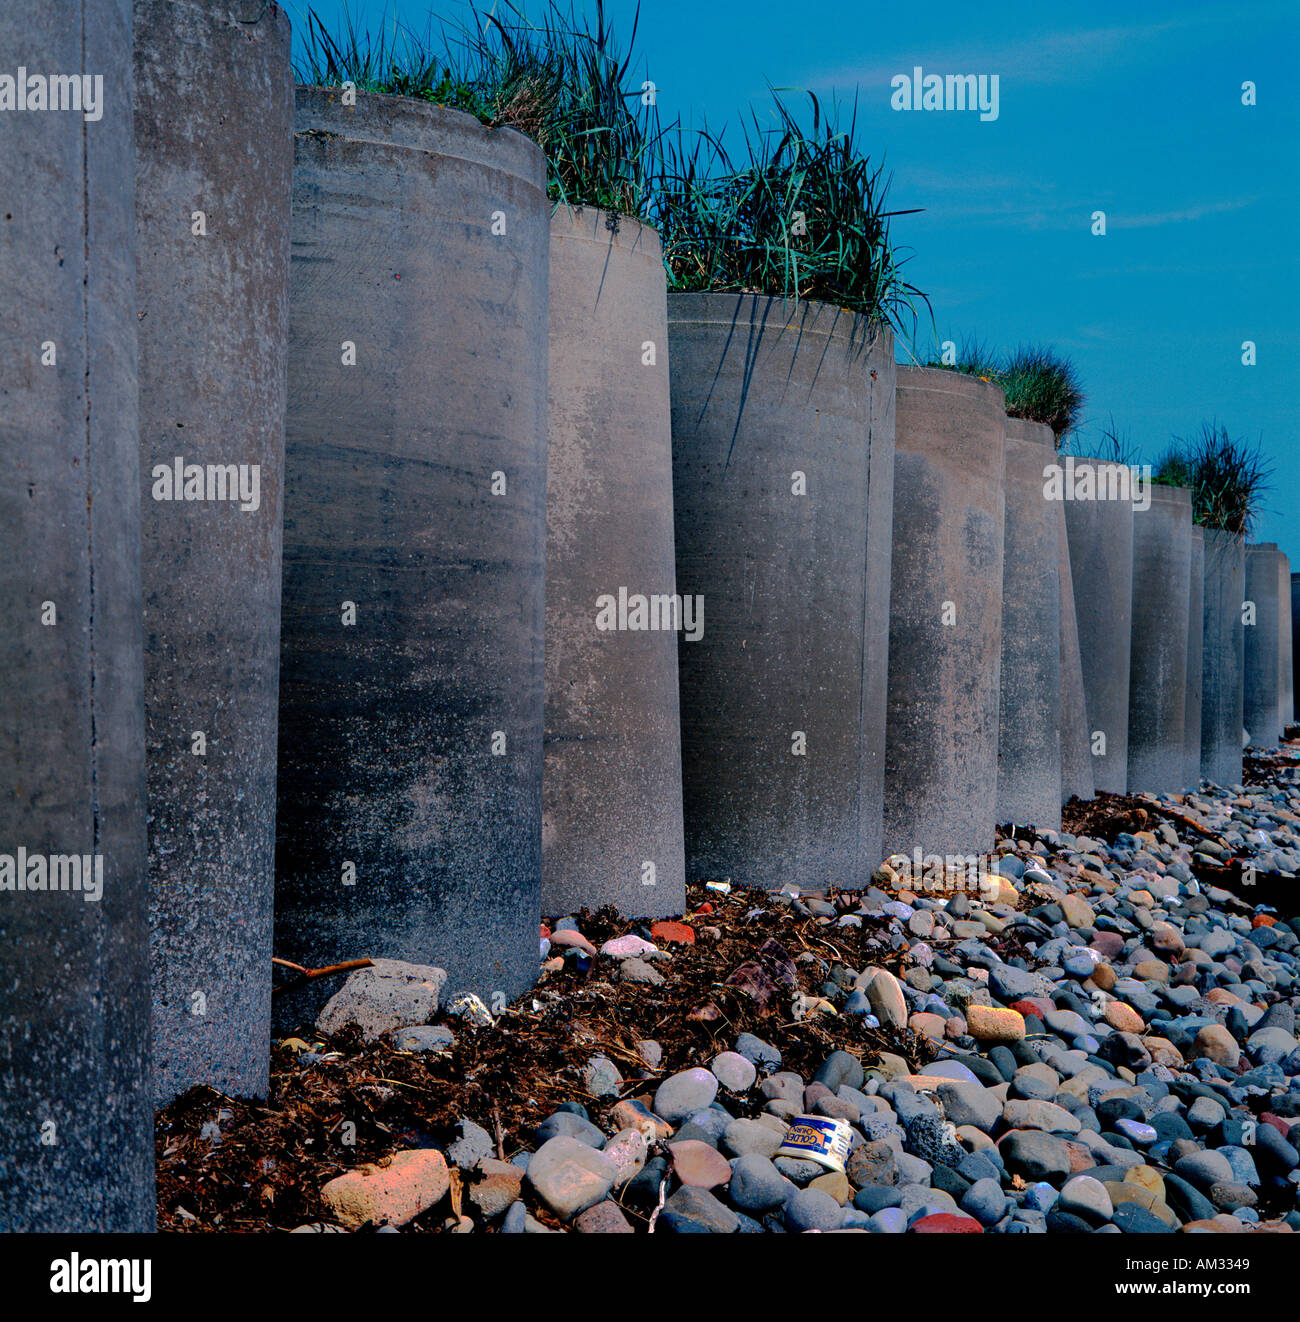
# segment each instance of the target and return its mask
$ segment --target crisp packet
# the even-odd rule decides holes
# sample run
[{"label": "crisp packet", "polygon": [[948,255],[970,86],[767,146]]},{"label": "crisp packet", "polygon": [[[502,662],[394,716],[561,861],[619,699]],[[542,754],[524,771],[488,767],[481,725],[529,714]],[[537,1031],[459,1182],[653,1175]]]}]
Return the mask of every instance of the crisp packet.
[{"label": "crisp packet", "polygon": [[814,1161],[832,1171],[843,1172],[851,1144],[851,1129],[847,1120],[801,1114],[793,1119],[780,1147],[775,1155]]}]

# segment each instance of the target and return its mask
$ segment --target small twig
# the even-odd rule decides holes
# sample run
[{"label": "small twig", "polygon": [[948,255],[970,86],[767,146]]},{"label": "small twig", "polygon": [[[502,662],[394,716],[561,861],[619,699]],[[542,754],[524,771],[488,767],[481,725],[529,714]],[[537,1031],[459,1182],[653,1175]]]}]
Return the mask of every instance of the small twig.
[{"label": "small twig", "polygon": [[316,969],[311,969],[281,958],[273,957],[271,961],[273,965],[298,973],[300,977],[273,989],[273,995],[297,988],[312,980],[369,967],[373,967],[373,960],[366,958],[348,961]]},{"label": "small twig", "polygon": [[665,1204],[668,1179],[665,1174],[659,1185],[657,1205],[649,1220],[647,1233],[654,1233],[656,1221]]}]

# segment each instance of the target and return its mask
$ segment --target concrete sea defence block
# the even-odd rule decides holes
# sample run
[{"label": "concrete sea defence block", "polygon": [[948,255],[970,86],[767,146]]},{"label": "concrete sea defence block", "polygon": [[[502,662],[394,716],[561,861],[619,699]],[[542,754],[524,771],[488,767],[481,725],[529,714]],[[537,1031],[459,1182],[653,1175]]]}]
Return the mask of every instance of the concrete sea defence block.
[{"label": "concrete sea defence block", "polygon": [[1134,792],[1172,792],[1183,788],[1191,534],[1191,492],[1186,488],[1151,484],[1149,508],[1134,508],[1128,756],[1128,786]]},{"label": "concrete sea defence block", "polygon": [[[352,107],[334,90],[299,86],[297,93],[290,324],[275,942],[277,955],[313,967],[360,957],[395,959],[448,970],[447,998],[472,990],[491,1005],[522,993],[536,978],[540,906],[547,333],[550,234],[544,159],[536,143],[512,131],[487,129],[467,115],[404,98],[358,94]],[[287,1028],[313,1020],[331,988],[311,985],[276,998],[276,1021]]]},{"label": "concrete sea defence block", "polygon": [[1240,784],[1242,773],[1242,747],[1245,633],[1242,616],[1245,593],[1245,546],[1241,537],[1222,531],[1207,529],[1205,535],[1202,679],[1201,776],[1220,785]]},{"label": "concrete sea defence block", "polygon": [[688,877],[727,877],[748,884],[863,887],[879,859],[884,742],[884,680],[892,497],[894,361],[890,332],[830,305],[740,294],[670,294],[668,302],[672,387],[674,506],[678,592],[703,596],[704,626],[700,640],[679,645],[684,805]]},{"label": "concrete sea defence block", "polygon": [[274,3],[257,13],[232,0],[203,4],[135,0],[135,37],[140,426],[153,981],[155,1097],[162,1104],[200,1082],[235,1095],[264,1095],[268,1086],[275,817],[293,88],[288,18]]},{"label": "concrete sea defence block", "polygon": [[898,371],[884,844],[888,852],[965,855],[990,848],[996,816],[1003,584],[1005,410],[1001,389],[974,377],[938,369],[903,367]]},{"label": "concrete sea defence block", "polygon": [[657,233],[630,217],[560,206],[551,217],[548,401],[546,620],[546,725],[543,782],[543,910],[550,915],[611,904],[625,914],[659,917],[684,911],[685,896],[677,649],[696,645],[696,599],[676,594],[673,523],[672,446],[665,272]]},{"label": "concrete sea defence block", "polygon": [[1005,497],[997,820],[1059,830],[1062,792],[1063,685],[1061,667],[1061,586],[1058,562],[1058,502],[1046,498],[1043,468],[1056,458],[1051,428],[1009,416],[1006,420]]},{"label": "concrete sea defence block", "polygon": [[1095,788],[1114,793],[1126,792],[1130,661],[1134,507],[1131,470],[1124,465],[1083,457],[1064,462],[1065,512]]},{"label": "concrete sea defence block", "polygon": [[8,112],[0,139],[0,179],[5,180],[0,264],[0,450],[7,478],[0,489],[5,568],[0,577],[0,674],[0,1091],[0,1232],[148,1232],[154,1228],[153,1123],[149,1073],[149,950],[141,614],[136,271],[130,0],[70,3],[37,2],[0,8],[0,46],[42,79],[61,75],[89,81],[100,117],[88,122],[87,107]]},{"label": "concrete sea defence block", "polygon": [[1200,760],[1202,728],[1204,647],[1205,529],[1194,524],[1191,530],[1188,601],[1188,632],[1185,694],[1183,787],[1191,788],[1200,783]]},{"label": "concrete sea defence block", "polygon": [[1252,746],[1271,746],[1279,739],[1283,723],[1281,673],[1280,553],[1275,543],[1247,545],[1245,553],[1245,587],[1246,599],[1244,637],[1244,721]]}]

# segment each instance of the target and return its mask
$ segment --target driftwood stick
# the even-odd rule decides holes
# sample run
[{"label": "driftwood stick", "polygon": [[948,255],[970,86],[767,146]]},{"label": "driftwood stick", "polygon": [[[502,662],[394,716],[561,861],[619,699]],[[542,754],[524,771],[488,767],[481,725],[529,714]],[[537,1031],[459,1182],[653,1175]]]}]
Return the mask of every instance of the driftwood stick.
[{"label": "driftwood stick", "polygon": [[347,961],[316,969],[311,969],[281,958],[273,957],[271,961],[273,965],[298,973],[300,976],[290,982],[273,989],[273,995],[296,988],[310,981],[373,966],[373,960],[366,958]]}]

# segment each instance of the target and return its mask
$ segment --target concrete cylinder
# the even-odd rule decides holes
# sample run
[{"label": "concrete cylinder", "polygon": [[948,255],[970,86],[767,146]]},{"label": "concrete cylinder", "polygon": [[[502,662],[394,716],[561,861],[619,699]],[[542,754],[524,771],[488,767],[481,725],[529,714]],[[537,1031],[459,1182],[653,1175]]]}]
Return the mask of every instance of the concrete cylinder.
[{"label": "concrete cylinder", "polygon": [[1201,776],[1219,785],[1240,784],[1242,775],[1244,640],[1242,607],[1245,596],[1245,548],[1241,537],[1208,528],[1205,533],[1202,675]]},{"label": "concrete cylinder", "polygon": [[1291,655],[1292,659],[1291,676],[1293,701],[1292,705],[1294,718],[1295,662],[1296,655],[1300,655],[1300,574],[1292,573],[1290,584],[1290,597],[1292,632],[1291,631],[1292,648]]},{"label": "concrete cylinder", "polygon": [[1195,523],[1191,529],[1188,601],[1188,632],[1185,691],[1183,787],[1191,789],[1199,786],[1202,725],[1204,654],[1205,529]]},{"label": "concrete cylinder", "polygon": [[[297,90],[290,318],[276,923],[276,954],[311,968],[360,957],[388,957],[447,969],[446,996],[469,990],[498,1005],[524,991],[537,976],[540,903],[549,210],[542,150],[524,136],[416,100],[360,94],[350,107],[333,88]],[[276,1022],[290,1028],[314,1015],[334,988],[318,982],[276,997]]]},{"label": "concrete cylinder", "polygon": [[545,739],[543,782],[543,911],[552,915],[610,904],[625,914],[659,917],[684,911],[685,889],[677,656],[682,604],[675,591],[666,283],[658,235],[635,220],[592,209],[558,208],[551,219],[548,399]]},{"label": "concrete cylinder", "polygon": [[38,2],[0,9],[0,43],[11,78],[20,62],[37,77],[86,75],[100,117],[91,121],[82,109],[11,110],[0,128],[0,389],[0,522],[4,567],[0,579],[0,899],[0,1232],[147,1232],[154,1227],[152,1099],[149,1084],[149,976],[139,522],[140,518],[130,0]]},{"label": "concrete cylinder", "polygon": [[1281,733],[1282,723],[1280,666],[1280,555],[1274,542],[1246,546],[1245,561],[1246,599],[1253,604],[1254,624],[1245,623],[1244,722],[1252,746],[1261,747],[1276,745]]},{"label": "concrete cylinder", "polygon": [[1060,581],[1058,567],[1058,502],[1045,499],[1043,468],[1056,457],[1051,428],[1009,416],[1005,422],[1004,531],[999,730],[997,782],[997,820],[1001,823],[1033,824],[1041,829],[1060,829],[1062,798],[1062,697]]},{"label": "concrete cylinder", "polygon": [[703,635],[679,646],[687,876],[773,887],[864,887],[879,860],[893,456],[894,359],[891,333],[830,305],[748,294],[669,294],[677,590],[702,599]]},{"label": "concrete cylinder", "polygon": [[1294,697],[1293,633],[1294,625],[1292,607],[1290,559],[1279,550],[1279,662],[1280,720],[1282,732],[1295,721]]},{"label": "concrete cylinder", "polygon": [[161,1105],[198,1083],[232,1094],[264,1096],[268,1088],[284,436],[293,87],[288,19],[274,3],[252,10],[242,1],[135,0],[135,41],[141,472],[146,485],[142,521],[151,886],[155,1097]]},{"label": "concrete cylinder", "polygon": [[1095,790],[1116,793],[1126,792],[1133,557],[1133,526],[1132,473],[1125,465],[1068,456],[1061,461],[1063,495],[1080,650],[1086,711]]},{"label": "concrete cylinder", "polygon": [[901,367],[898,371],[884,843],[888,852],[967,856],[992,847],[997,803],[1003,572],[1005,411],[1002,390],[977,378],[939,369]]},{"label": "concrete cylinder", "polygon": [[1084,693],[1082,664],[1064,502],[1054,502],[1057,542],[1061,629],[1060,639],[1062,798],[1088,800],[1096,796]]},{"label": "concrete cylinder", "polygon": [[1169,793],[1183,789],[1191,529],[1191,492],[1186,488],[1151,484],[1149,508],[1134,508],[1130,688],[1128,743],[1128,785],[1132,792]]}]

